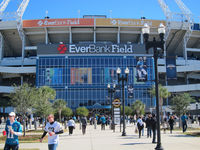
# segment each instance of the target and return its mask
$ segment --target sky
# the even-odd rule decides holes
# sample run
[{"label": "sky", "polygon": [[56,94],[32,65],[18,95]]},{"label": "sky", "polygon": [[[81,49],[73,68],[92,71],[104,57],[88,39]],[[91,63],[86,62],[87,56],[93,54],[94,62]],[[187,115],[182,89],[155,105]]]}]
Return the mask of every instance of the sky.
[{"label": "sky", "polygon": [[[76,18],[80,17],[81,18],[85,15],[105,15],[109,18],[128,18],[137,19],[142,17],[146,17],[147,19],[166,20],[163,12],[159,5],[158,0],[30,0],[29,5],[28,5],[23,17],[24,20],[35,19],[43,19],[46,15],[46,11],[48,11],[48,16],[51,18]],[[195,21],[200,23],[200,10],[199,8],[200,4],[200,0],[182,0],[191,11],[193,13]],[[22,0],[11,0],[6,11],[15,11]],[[169,7],[172,12],[181,12],[174,0],[165,0]],[[1,3],[4,0],[0,0]]]}]

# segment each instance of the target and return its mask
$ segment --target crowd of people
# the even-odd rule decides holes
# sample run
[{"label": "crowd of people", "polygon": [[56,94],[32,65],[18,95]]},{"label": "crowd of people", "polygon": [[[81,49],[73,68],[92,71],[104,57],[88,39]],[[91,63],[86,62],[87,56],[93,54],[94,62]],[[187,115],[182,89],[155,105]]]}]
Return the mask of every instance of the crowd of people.
[{"label": "crowd of people", "polygon": [[[86,128],[88,124],[93,125],[95,130],[96,128],[97,130],[97,125],[101,125],[101,130],[105,130],[106,126],[112,127],[111,126],[112,118],[108,115],[106,115],[102,114],[87,118],[88,117],[77,117],[75,116],[68,118],[68,120],[62,123],[70,130],[69,131],[69,135],[73,135],[73,131],[76,127],[76,124],[79,123],[80,125],[80,129],[82,130],[82,134],[85,135],[86,133]],[[14,112],[10,112],[7,120],[1,118],[0,124],[3,121],[7,122],[6,123],[5,130],[7,138],[6,139],[4,150],[17,150],[19,149],[19,145],[18,136],[22,136],[22,130],[19,117],[16,117],[16,115]],[[149,113],[144,116],[135,116],[127,118],[126,119],[130,123],[134,123],[135,127],[135,132],[139,134],[139,138],[144,135],[144,128],[146,128],[146,134],[147,138],[152,138],[152,143],[156,143],[156,136],[157,122],[155,114],[153,114]],[[54,115],[50,114],[47,119],[48,121],[45,126],[44,131],[40,139],[40,142],[42,142],[45,136],[48,135],[48,146],[49,150],[56,150],[59,140],[59,134],[61,134],[64,132],[62,126],[62,124],[54,120]],[[163,129],[165,134],[167,129],[169,129],[171,134],[177,121],[177,117],[173,115],[169,116],[165,116],[162,120],[161,118],[161,129]],[[185,114],[180,117],[180,118],[183,131],[184,133],[187,129],[187,123],[190,118],[190,116],[185,115]],[[200,116],[198,119],[199,123],[200,121]]]}]

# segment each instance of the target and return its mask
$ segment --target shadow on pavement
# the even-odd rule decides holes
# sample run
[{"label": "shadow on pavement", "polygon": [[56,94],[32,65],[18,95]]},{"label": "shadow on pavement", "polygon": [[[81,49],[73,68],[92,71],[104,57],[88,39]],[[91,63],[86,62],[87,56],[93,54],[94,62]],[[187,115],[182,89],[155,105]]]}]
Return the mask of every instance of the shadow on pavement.
[{"label": "shadow on pavement", "polygon": [[185,135],[183,134],[181,135],[169,135],[169,137],[194,137],[190,135]]},{"label": "shadow on pavement", "polygon": [[117,138],[122,139],[139,139],[139,136],[137,135],[129,135],[127,136],[120,136]]},{"label": "shadow on pavement", "polygon": [[153,144],[151,143],[126,143],[124,144],[120,144],[123,145],[135,145],[148,144]]}]

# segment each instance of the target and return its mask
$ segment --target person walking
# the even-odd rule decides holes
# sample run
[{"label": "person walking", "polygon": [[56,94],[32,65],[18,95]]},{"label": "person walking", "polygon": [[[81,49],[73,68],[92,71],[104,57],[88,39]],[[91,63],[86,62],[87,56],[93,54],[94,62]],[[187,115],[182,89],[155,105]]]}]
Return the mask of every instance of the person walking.
[{"label": "person walking", "polygon": [[97,129],[97,121],[95,116],[94,119],[94,129]]},{"label": "person walking", "polygon": [[82,129],[82,134],[85,135],[86,131],[87,124],[87,120],[86,117],[82,117],[81,119]]},{"label": "person walking", "polygon": [[[141,118],[143,122],[143,123],[144,124],[146,120],[145,117],[146,116],[141,116]],[[143,137],[144,135],[144,125],[143,125],[142,134]]]},{"label": "person walking", "polygon": [[182,126],[183,131],[184,133],[187,129],[187,122],[188,118],[185,114],[181,116]]},{"label": "person walking", "polygon": [[153,135],[152,143],[156,143],[156,140],[155,142],[156,138],[156,124],[157,122],[155,114],[152,114],[151,123],[151,124]]},{"label": "person walking", "polygon": [[151,139],[151,134],[152,136],[151,132],[152,133],[151,131],[152,129],[151,124],[151,120],[152,116],[153,115],[149,114],[147,119],[146,120],[147,136],[148,139],[150,137]]},{"label": "person walking", "polygon": [[9,115],[9,120],[6,121],[6,124],[5,129],[7,138],[6,139],[5,143],[4,150],[18,150],[19,148],[19,143],[18,136],[21,136],[22,135],[22,131],[21,124],[15,120],[15,116],[16,116],[14,112],[10,112]]},{"label": "person walking", "polygon": [[74,134],[73,133],[73,129],[75,129],[75,122],[72,118],[72,116],[68,122],[69,134],[70,135]]},{"label": "person walking", "polygon": [[200,115],[198,115],[198,119],[199,125],[200,127]]},{"label": "person walking", "polygon": [[139,138],[141,138],[141,131],[143,130],[144,126],[144,121],[143,123],[142,119],[140,115],[137,121],[137,125],[139,133]]},{"label": "person walking", "polygon": [[167,126],[167,119],[166,116],[163,120],[163,124],[162,125],[164,133],[165,134],[166,134]]},{"label": "person walking", "polygon": [[168,121],[170,128],[170,132],[172,135],[172,132],[174,124],[174,120],[173,116],[170,116],[170,119]]},{"label": "person walking", "polygon": [[101,130],[105,130],[106,119],[103,114],[101,118],[100,117],[101,123]]},{"label": "person walking", "polygon": [[54,120],[54,115],[52,114],[51,113],[48,117],[48,122],[45,127],[44,132],[41,138],[40,137],[40,142],[42,142],[44,137],[45,137],[48,132],[48,149],[51,150],[56,150],[57,146],[58,146],[59,138],[59,134],[62,134],[63,132],[62,126],[61,126],[59,122],[55,121]]}]

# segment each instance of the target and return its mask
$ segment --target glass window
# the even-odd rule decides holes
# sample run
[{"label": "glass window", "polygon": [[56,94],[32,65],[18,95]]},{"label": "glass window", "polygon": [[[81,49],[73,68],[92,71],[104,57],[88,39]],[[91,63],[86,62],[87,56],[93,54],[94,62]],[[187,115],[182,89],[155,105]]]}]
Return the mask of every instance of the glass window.
[{"label": "glass window", "polygon": [[72,67],[73,65],[74,67],[74,59],[70,59]]},{"label": "glass window", "polygon": [[96,58],[96,65],[98,66],[102,65],[100,63],[100,59],[98,58]]},{"label": "glass window", "polygon": [[92,63],[92,62],[91,58],[88,58],[88,65],[91,65]]}]

